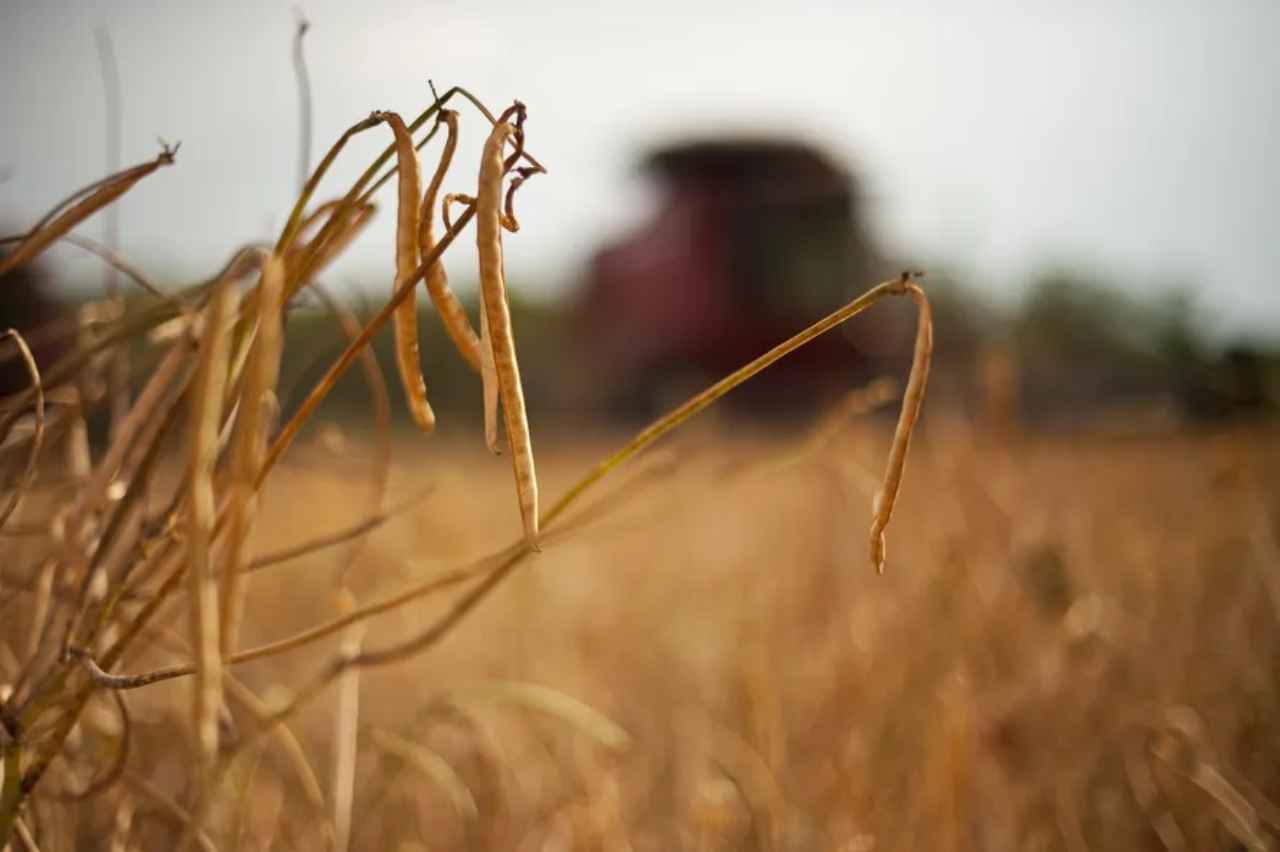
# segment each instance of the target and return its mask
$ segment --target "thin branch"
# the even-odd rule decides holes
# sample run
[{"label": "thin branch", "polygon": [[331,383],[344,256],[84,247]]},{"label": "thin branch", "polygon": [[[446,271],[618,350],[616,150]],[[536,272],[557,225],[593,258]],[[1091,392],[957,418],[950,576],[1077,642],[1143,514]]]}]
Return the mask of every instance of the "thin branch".
[{"label": "thin branch", "polygon": [[169,303],[180,311],[187,310],[187,305],[181,299],[163,291],[142,272],[115,249],[89,238],[73,233],[63,235],[62,240],[91,253],[103,260],[108,266],[124,275],[146,292]]},{"label": "thin branch", "polygon": [[619,450],[596,466],[557,501],[542,517],[541,526],[547,526],[563,513],[583,494],[611,472],[688,419],[701,412],[741,383],[761,372],[797,349],[866,310],[887,296],[902,293],[902,279],[894,279],[875,286],[856,299],[709,387],[643,430]]},{"label": "thin branch", "polygon": [[42,219],[40,223],[25,235],[15,250],[0,260],[0,275],[31,261],[56,240],[80,222],[123,195],[139,181],[161,167],[173,164],[178,147],[165,145],[155,159],[124,170],[97,182],[73,195],[65,204],[81,199],[69,209],[55,216],[60,207],[56,207]]},{"label": "thin branch", "polygon": [[172,666],[137,675],[113,675],[103,670],[85,648],[72,647],[68,653],[79,662],[95,685],[104,689],[115,690],[129,690],[141,688],[160,682],[194,673],[195,667],[191,665]]},{"label": "thin branch", "polygon": [[[361,607],[329,621],[274,642],[233,653],[224,662],[234,665],[281,654],[301,648],[339,632],[348,627],[432,594],[476,578],[494,570],[490,567],[495,557],[488,557],[465,567],[439,574],[383,600]],[[190,675],[196,671],[193,664],[174,665],[135,675],[113,675],[102,669],[82,650],[70,652],[78,656],[87,669],[91,662],[93,669],[89,669],[94,683],[104,688],[119,689],[137,689],[160,682]],[[512,548],[496,556],[510,560]],[[152,602],[162,596],[158,591]],[[119,656],[110,652],[109,657]],[[179,576],[179,571],[170,577]]]},{"label": "thin branch", "polygon": [[247,570],[256,571],[339,545],[365,535],[375,530],[397,515],[426,499],[434,490],[434,485],[422,490],[398,505],[373,515],[349,527],[317,537],[293,546],[277,550],[254,558],[248,563]]}]

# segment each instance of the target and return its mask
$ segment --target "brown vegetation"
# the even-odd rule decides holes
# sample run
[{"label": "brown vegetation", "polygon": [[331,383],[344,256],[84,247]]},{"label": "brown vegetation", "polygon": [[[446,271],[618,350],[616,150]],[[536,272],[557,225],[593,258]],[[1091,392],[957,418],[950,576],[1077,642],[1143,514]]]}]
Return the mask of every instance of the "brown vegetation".
[{"label": "brown vegetation", "polygon": [[[354,779],[365,746],[402,755],[415,741],[384,730],[366,743],[359,723],[364,671],[406,664],[447,638],[539,551],[536,537],[570,546],[582,521],[568,513],[607,476],[749,378],[889,296],[910,296],[919,310],[917,347],[882,486],[875,497],[870,542],[873,563],[883,569],[885,529],[891,518],[928,375],[933,333],[928,301],[912,272],[883,283],[701,392],[596,464],[541,515],[502,267],[500,229],[516,230],[513,193],[527,178],[546,171],[525,148],[525,108],[518,103],[497,119],[461,88],[447,91],[410,125],[376,112],[345,133],[308,180],[274,248],[244,247],[209,280],[170,294],[148,286],[151,300],[129,311],[87,312],[75,346],[43,370],[16,331],[6,335],[31,374],[28,388],[3,400],[0,437],[12,475],[4,526],[6,607],[30,602],[4,624],[0,838],[50,850],[119,841],[127,846],[142,799],[163,813],[173,829],[159,846],[228,848],[242,845],[257,796],[248,795],[254,780],[282,779],[264,766],[269,741],[285,750],[290,780],[278,789],[285,843],[348,848],[369,816]],[[487,421],[501,398],[524,533],[511,544],[491,522],[482,536],[486,555],[451,570],[406,578],[399,592],[372,594],[383,574],[365,565],[358,546],[341,547],[341,570],[275,599],[248,584],[250,571],[287,561],[277,557],[250,558],[250,537],[280,464],[337,381],[393,316],[400,317],[421,282],[474,217],[483,280],[481,358]],[[420,256],[419,182],[413,173],[400,182],[394,295],[362,328],[340,313],[350,343],[277,430],[279,365],[289,351],[287,305],[360,230],[372,210],[371,195],[398,170],[377,173],[395,152],[401,168],[417,171],[417,150],[431,141],[438,123],[414,145],[412,136],[456,96],[467,97],[493,125],[474,199],[427,254]],[[439,699],[425,691],[429,714],[444,705],[463,715],[470,702],[506,704],[552,716],[615,753],[633,740],[624,728],[565,692],[535,683],[484,679]],[[82,221],[174,157],[167,147],[159,159],[83,189],[12,242],[6,264],[28,263]],[[308,210],[321,180],[350,137],[390,119],[398,137],[342,197]],[[331,747],[335,774],[325,790],[293,728],[332,686],[338,693]],[[278,702],[262,696],[240,673],[310,649],[327,651],[319,670],[290,681],[292,693]],[[258,646],[239,644],[260,627],[276,627],[314,589],[322,590],[335,614]],[[434,596],[450,596],[447,610],[420,628],[380,643],[366,642],[365,630]],[[415,410],[429,413],[413,334],[401,323],[397,367]],[[128,386],[105,383],[101,376],[130,349],[150,349],[150,371],[135,401]],[[190,684],[184,713],[162,700],[136,715],[124,693],[174,690],[178,678]],[[417,764],[463,803],[467,784],[446,757],[421,756]],[[371,486],[366,512],[385,521],[386,453],[359,471]],[[138,729],[157,719],[175,722],[181,735],[152,757],[180,759],[162,768],[146,754],[155,741]],[[350,534],[315,526],[303,551],[345,545],[377,526],[366,519]],[[102,448],[90,444],[86,422],[105,404],[120,412]],[[316,523],[319,513],[308,490],[291,495],[288,515]],[[770,804],[769,843],[781,842],[781,812]],[[377,399],[387,398],[376,368],[369,371]],[[294,812],[285,789],[299,790],[304,808]],[[99,826],[101,802],[114,817],[114,826]],[[449,497],[455,503],[475,492],[455,487]],[[462,535],[434,545],[447,550],[462,543]],[[331,458],[326,477],[344,466]],[[158,652],[166,663],[146,670]],[[113,713],[98,713],[105,696]]]}]

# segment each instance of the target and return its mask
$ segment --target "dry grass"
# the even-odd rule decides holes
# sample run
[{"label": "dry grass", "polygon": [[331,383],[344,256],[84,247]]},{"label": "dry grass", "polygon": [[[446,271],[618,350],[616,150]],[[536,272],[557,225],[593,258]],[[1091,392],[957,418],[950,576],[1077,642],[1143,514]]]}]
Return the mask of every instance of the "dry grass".
[{"label": "dry grass", "polygon": [[[929,304],[913,273],[879,285],[690,399],[609,453],[582,435],[542,440],[536,478],[503,281],[501,230],[515,231],[514,190],[544,169],[526,148],[522,104],[496,118],[462,89],[450,89],[409,125],[380,112],[353,125],[310,176],[273,250],[245,246],[213,278],[133,308],[86,311],[76,347],[41,371],[14,333],[9,357],[27,357],[33,387],[1,402],[0,433],[11,514],[0,522],[0,748],[0,840],[40,850],[165,848],[812,849],[1269,848],[1280,822],[1276,740],[1280,505],[1274,435],[1247,434],[1135,444],[1020,442],[989,447],[939,412],[917,445],[895,532],[894,571],[877,578],[924,393],[933,343]],[[407,304],[474,218],[485,289],[477,360],[465,315],[452,317],[463,358],[480,362],[488,426],[501,396],[520,512],[510,511],[511,481],[482,449],[496,433],[464,443],[391,442],[383,401],[377,445],[334,448],[333,427],[308,430],[337,379],[360,358],[379,401],[388,398],[367,345]],[[849,417],[885,401],[883,384],[858,393],[799,440],[747,443],[710,423],[640,460],[650,446],[798,347],[892,296],[910,296],[920,312],[915,354],[894,434]],[[393,297],[364,325],[338,312],[349,345],[285,421],[276,425],[278,365],[290,352],[286,306],[365,226],[392,155],[414,171],[400,183]],[[469,98],[493,127],[474,196],[446,193],[467,207],[438,240],[422,224],[416,163],[451,99]],[[23,235],[1,267],[28,261],[173,157],[162,156],[75,194]],[[101,448],[88,445],[86,419],[115,400],[103,378],[124,346],[152,349],[149,378]],[[311,204],[325,174],[350,137],[391,119],[397,139],[339,199]],[[398,366],[423,426],[420,363],[403,324]],[[459,128],[446,116],[445,167]],[[562,496],[539,515],[537,489]]]},{"label": "dry grass", "polygon": [[[938,421],[918,437],[902,512],[913,521],[897,535],[893,570],[879,578],[863,564],[864,527],[848,520],[866,505],[890,435],[865,423],[842,430],[820,454],[795,452],[796,444],[744,444],[709,426],[669,447],[674,463],[636,474],[560,534],[431,654],[362,676],[350,849],[425,848],[1142,849],[1215,849],[1272,837],[1277,829],[1277,660],[1280,599],[1273,596],[1280,464],[1272,433],[1167,439],[1142,444],[1049,440],[998,448],[981,446],[959,425]],[[401,495],[429,480],[433,495],[376,529],[350,577],[357,600],[373,600],[489,553],[493,536],[519,538],[519,520],[509,512],[509,474],[472,443],[417,449],[401,444],[389,491]],[[289,756],[270,745],[229,775],[226,795],[245,804],[214,814],[208,829],[220,848],[318,847],[327,842]],[[345,496],[366,458],[349,446],[338,452],[311,441],[268,484],[252,550],[273,552],[361,519]],[[270,643],[338,610],[328,582],[345,560],[335,549],[274,566],[256,575],[249,602],[246,643]],[[174,682],[131,694],[136,726],[129,770],[166,790],[179,805],[188,795],[184,690]],[[270,703],[325,664],[345,641],[340,631],[320,644],[237,667],[237,676]],[[111,833],[110,814],[126,800],[137,813],[129,840],[141,848],[166,848],[180,829],[126,786],[74,809],[80,831]],[[82,787],[109,757],[120,734],[103,699],[50,788]],[[451,605],[433,597],[373,620],[364,643],[382,647],[416,636]],[[293,729],[325,778],[342,687],[303,711]],[[603,716],[582,722],[501,697],[493,688],[511,682],[549,688]],[[555,491],[603,447],[546,447],[543,474]],[[52,828],[69,805],[37,797],[32,808],[47,848],[66,848],[65,830]],[[161,644],[130,661],[136,671],[166,665],[178,655]],[[232,705],[239,737],[255,729],[259,717]]]}]

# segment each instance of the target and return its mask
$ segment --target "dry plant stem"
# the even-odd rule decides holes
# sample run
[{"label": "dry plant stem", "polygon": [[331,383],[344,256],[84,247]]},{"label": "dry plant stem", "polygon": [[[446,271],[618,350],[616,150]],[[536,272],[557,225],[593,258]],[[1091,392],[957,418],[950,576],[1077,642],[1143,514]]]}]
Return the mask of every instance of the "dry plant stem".
[{"label": "dry plant stem", "polygon": [[[43,373],[44,385],[51,388],[74,379],[77,375],[94,356],[113,347],[124,344],[182,313],[173,303],[167,302],[146,307],[124,318],[90,344],[79,346],[61,358]],[[218,282],[226,278],[237,278],[242,275],[247,255],[257,251],[238,250],[217,275],[182,291],[178,298],[191,301],[191,307],[198,307],[205,301],[206,293]],[[0,435],[6,434],[25,407],[31,404],[34,398],[34,390],[17,395],[9,404],[8,410],[0,421]]]},{"label": "dry plant stem", "polygon": [[643,430],[616,452],[601,462],[561,497],[542,517],[542,526],[547,526],[566,511],[583,494],[612,471],[626,462],[673,429],[708,407],[743,382],[766,369],[790,353],[866,310],[886,297],[906,293],[904,281],[900,278],[880,283],[846,305],[717,382]]},{"label": "dry plant stem", "polygon": [[[401,591],[395,595],[353,610],[330,621],[277,641],[238,652],[230,657],[230,662],[237,664],[276,655],[307,646],[318,640],[335,634],[349,626],[395,609],[439,591],[461,584],[495,570],[490,567],[495,557],[487,557],[462,568],[441,573]],[[504,561],[521,549],[509,548],[497,556]]]},{"label": "dry plant stem", "polygon": [[[396,243],[396,274],[393,292],[398,291],[404,281],[413,279],[418,266],[419,202],[422,193],[419,163],[411,135],[398,114],[389,112],[380,114],[392,128],[395,138],[399,174]],[[415,286],[400,304],[395,313],[395,343],[399,373],[411,415],[421,431],[430,433],[435,428],[435,416],[428,402],[420,361]],[[438,260],[433,266],[441,265]]]},{"label": "dry plant stem", "polygon": [[24,852],[40,852],[40,848],[36,843],[34,837],[29,829],[21,819],[15,819],[15,833],[23,846]]},{"label": "dry plant stem", "polygon": [[196,668],[189,665],[166,667],[136,676],[113,675],[103,670],[86,649],[74,645],[70,650],[70,656],[79,661],[92,683],[97,687],[108,690],[123,691],[137,689],[178,677],[193,674]]},{"label": "dry plant stem", "polygon": [[[141,499],[145,493],[144,488],[169,431],[174,428],[176,408],[181,402],[194,376],[189,374],[174,383],[167,397],[155,408],[153,418],[141,434],[138,443],[146,449],[141,460],[126,479],[126,491],[117,513]],[[135,588],[127,584],[137,567],[150,565],[149,556],[156,538],[172,541],[172,533],[178,519],[177,504],[186,493],[185,480],[175,491],[173,505],[158,516],[163,520],[155,532],[136,544],[137,549],[136,558],[127,560],[115,575],[107,574],[113,588],[101,610],[96,625],[85,641],[93,641],[104,629],[115,613],[115,608],[122,599],[137,597]],[[144,569],[142,581],[148,577]]]},{"label": "dry plant stem", "polygon": [[76,190],[56,203],[51,209],[26,232],[0,238],[0,245],[7,245],[22,242],[43,228],[57,217],[64,209],[114,181],[119,177],[119,173],[113,173]]},{"label": "dry plant stem", "polygon": [[[264,727],[264,732],[275,724],[285,722],[307,703],[320,694],[349,668],[390,664],[410,658],[443,638],[462,620],[531,552],[522,541],[504,552],[501,562],[429,628],[417,637],[381,651],[362,653],[356,656],[337,658],[315,678],[301,689],[287,705],[274,714]],[[247,739],[238,746],[237,751],[252,745],[252,740]],[[358,610],[351,617],[361,614]]]},{"label": "dry plant stem", "polygon": [[290,274],[289,281],[296,281],[298,285],[295,291],[313,282],[317,275],[345,250],[350,243],[364,230],[378,209],[374,204],[359,204],[345,213],[345,224],[327,235],[323,232],[297,253],[301,259],[290,264]]},{"label": "dry plant stem", "polygon": [[[305,284],[310,284],[323,268],[344,250],[363,229],[377,209],[375,204],[357,204],[348,208],[343,209],[343,199],[334,199],[320,205],[305,218],[294,241],[301,248],[291,248],[286,258],[288,262],[291,277]],[[338,225],[336,217],[340,214],[345,216],[345,223]],[[310,233],[322,222],[324,226],[316,234]]]},{"label": "dry plant stem", "polygon": [[133,187],[136,183],[161,167],[173,164],[176,150],[167,147],[153,160],[117,173],[96,184],[96,189],[63,213],[39,224],[29,232],[14,251],[0,260],[0,275],[31,261],[76,225],[116,199]]},{"label": "dry plant stem", "polygon": [[35,399],[34,412],[34,430],[26,464],[18,483],[11,492],[4,506],[0,511],[0,529],[2,529],[19,504],[34,480],[40,451],[42,449],[45,427],[45,400],[43,384],[38,366],[23,336],[16,329],[9,329],[0,335],[0,341],[7,338],[12,340],[20,353],[29,374]]},{"label": "dry plant stem", "polygon": [[[37,785],[78,719],[92,692],[91,686],[79,686],[67,700],[57,700],[70,669],[59,666],[34,690],[18,711],[18,721],[23,726],[29,726],[54,704],[62,704],[61,713],[35,758],[21,775],[19,799]],[[167,578],[168,585],[155,597],[147,600],[142,610],[102,659],[111,666],[182,578],[181,564],[177,538],[166,537],[159,548],[145,559],[157,561],[177,561],[177,568]],[[156,426],[145,442],[148,449],[143,461],[144,468],[155,459],[162,432],[175,421],[164,412],[155,418]],[[115,592],[102,608],[95,633],[103,628],[124,591],[124,574],[117,580]],[[118,511],[123,512],[139,492],[131,483]],[[103,538],[105,545],[115,524],[114,518]],[[133,478],[133,483],[143,477],[141,473]],[[176,403],[176,393],[170,404]]]},{"label": "dry plant stem", "polygon": [[196,755],[203,770],[202,790],[208,784],[218,749],[217,714],[221,704],[221,667],[217,591],[211,551],[214,543],[215,501],[212,478],[217,458],[218,434],[227,379],[230,332],[238,302],[238,291],[230,281],[223,281],[215,291],[204,317],[199,365],[191,403],[188,499],[190,518],[188,532],[186,569],[191,589],[191,642],[196,658],[196,679],[192,712],[192,729]]},{"label": "dry plant stem", "polygon": [[306,286],[361,233],[377,209],[373,203],[349,202],[344,198],[336,202],[329,212],[317,234],[302,247],[296,247],[297,239],[291,245],[286,255],[289,259],[289,273],[286,285],[286,302],[292,299],[302,288]]},{"label": "dry plant stem", "polygon": [[[427,290],[447,332],[458,351],[473,370],[480,372],[481,357],[480,340],[473,328],[461,303],[449,287],[443,261],[436,261],[426,275]],[[458,114],[444,109],[440,114],[440,120],[447,126],[448,134],[437,168],[423,197],[420,214],[419,248],[422,256],[428,256],[435,247],[434,222],[434,210],[440,187],[453,159],[458,139]]]},{"label": "dry plant stem", "polygon": [[170,348],[152,374],[126,419],[121,424],[117,434],[88,480],[82,487],[77,500],[79,511],[97,511],[106,504],[106,491],[111,482],[120,472],[128,452],[138,444],[138,439],[148,424],[154,424],[159,406],[194,350],[196,342],[190,335],[184,334]]},{"label": "dry plant stem", "polygon": [[164,579],[144,601],[143,605],[100,659],[102,665],[109,668],[119,661],[124,652],[137,637],[177,588],[183,578],[185,567],[181,558],[180,541],[175,537],[169,536],[152,554],[147,563],[155,566],[153,573],[159,573],[165,568],[169,569],[164,575]]},{"label": "dry plant stem", "polygon": [[304,217],[294,237],[294,243],[305,244],[311,242],[318,234],[312,232],[317,226],[327,221],[342,207],[344,199],[338,198],[320,204]]},{"label": "dry plant stem", "polygon": [[451,244],[461,230],[467,225],[474,213],[474,208],[468,210],[444,236],[430,257],[425,258],[412,277],[405,281],[382,309],[365,327],[358,338],[352,342],[325,375],[310,392],[298,410],[281,431],[268,451],[258,478],[259,486],[283,453],[291,444],[300,429],[331,390],[340,377],[391,316],[400,303],[407,298],[429,267]]},{"label": "dry plant stem", "polygon": [[[136,470],[126,477],[127,485],[122,498],[113,505],[110,517],[91,558],[84,564],[78,590],[70,595],[71,611],[66,619],[63,638],[58,645],[64,660],[90,601],[90,587],[95,575],[110,576],[103,563],[108,553],[118,549],[118,539],[128,530],[136,531],[137,523],[126,523],[127,519],[137,519],[133,509],[143,492],[142,486],[158,457],[163,433],[172,426],[171,410],[179,396],[175,391],[166,406],[155,412],[147,427],[137,439],[137,445],[146,448]],[[64,687],[68,669],[62,665],[48,671],[21,703],[20,717],[27,725],[46,709],[50,696]],[[96,626],[89,636],[100,630],[110,617],[113,608],[122,594],[126,570],[116,580],[112,594],[101,608]],[[37,666],[43,661],[44,654],[32,656],[15,686],[13,702],[17,702],[23,694],[18,690],[18,684],[24,684]],[[52,628],[52,621],[47,621],[41,629],[42,640],[39,647],[44,648],[43,638]],[[127,561],[126,568],[133,564]]]},{"label": "dry plant stem", "polygon": [[[464,567],[437,575],[403,590],[395,595],[350,611],[327,622],[273,642],[233,653],[225,661],[234,665],[293,651],[340,632],[349,627],[433,594],[466,582],[493,571],[494,557],[488,557]],[[93,662],[94,669],[101,674],[94,680],[100,686],[117,689],[137,689],[167,680],[195,674],[196,666],[188,664],[170,666],[135,675],[112,675]],[[178,572],[174,572],[152,599],[148,600],[148,606],[171,590]],[[120,650],[128,637],[124,637],[103,656],[104,661],[118,659]],[[501,552],[497,557],[505,562],[523,549],[518,545]]]},{"label": "dry plant stem", "polygon": [[185,305],[178,298],[163,291],[142,272],[116,250],[74,232],[63,235],[62,240],[96,256],[111,268],[127,277],[143,290],[159,299],[169,302],[172,306],[180,311],[185,310]]},{"label": "dry plant stem", "polygon": [[[886,377],[881,377],[862,387],[849,392],[827,411],[823,413],[799,446],[758,464],[746,467],[742,472],[747,475],[773,475],[828,454],[836,440],[854,418],[864,416],[898,398],[898,382]],[[860,483],[867,493],[874,495],[881,485],[880,481],[859,466],[856,471],[864,482]]]},{"label": "dry plant stem", "polygon": [[[287,724],[274,727],[274,736],[298,780],[298,785],[311,810],[319,820],[326,839],[326,849],[333,846],[333,828],[319,781],[299,741]],[[271,710],[258,696],[224,669],[224,684],[228,698],[243,706],[259,723],[271,716]],[[129,689],[145,685],[135,683],[136,678],[122,678],[104,673],[90,657],[87,663],[82,655],[82,664],[96,683],[104,688]],[[159,643],[178,653],[189,654],[189,649],[179,636],[166,628],[160,628],[147,631]],[[193,668],[187,667],[181,674],[190,674]]]},{"label": "dry plant stem", "polygon": [[[331,835],[332,828],[319,781],[300,743],[289,726],[281,725],[275,728],[275,738],[297,778],[299,787],[310,808],[323,824],[325,833]],[[268,718],[272,713],[266,704],[251,690],[224,669],[224,684],[227,696],[233,701],[241,705],[259,722]],[[92,659],[80,652],[81,663],[96,683],[104,688],[119,689],[138,688],[127,678],[119,678],[103,672]],[[158,643],[175,652],[189,654],[189,649],[178,634],[165,628],[147,631]]]},{"label": "dry plant stem", "polygon": [[[15,789],[14,808],[36,787],[78,720],[92,694],[93,686],[91,681],[62,703],[62,711],[53,728],[43,740],[44,745],[23,772],[18,772],[21,765],[15,755],[13,767],[5,767],[13,773],[4,775],[6,795],[11,778]],[[28,726],[49,707],[48,690],[35,694],[21,710],[18,722],[19,726]],[[104,657],[109,666],[141,629],[141,618],[135,621]],[[4,799],[0,795],[0,839],[5,838],[5,816]],[[56,681],[60,685],[68,670],[64,667],[57,672]],[[181,571],[175,571],[172,576],[175,583],[182,578]],[[152,614],[161,601],[155,601]]]},{"label": "dry plant stem", "polygon": [[429,488],[422,491],[396,506],[373,515],[349,527],[310,540],[294,546],[278,550],[253,558],[246,567],[247,571],[256,571],[345,543],[374,531],[392,518],[422,501],[434,490]]},{"label": "dry plant stem", "polygon": [[[371,116],[352,125],[331,147],[303,187],[284,229],[275,246],[276,253],[283,254],[287,252],[302,225],[304,212],[320,181],[352,136],[370,129],[378,125],[381,121]],[[348,201],[354,202],[354,194],[350,194],[343,201],[343,206],[348,206]]]},{"label": "dry plant stem", "polygon": [[[503,121],[496,125],[486,142],[483,150],[475,209],[480,282],[483,307],[511,455],[522,522],[526,540],[537,551],[538,523],[538,502],[537,481],[530,434],[505,286],[501,237],[502,183],[505,172],[504,150],[507,140],[517,133],[515,126]],[[491,409],[486,404],[486,419]]]},{"label": "dry plant stem", "polygon": [[[118,541],[131,535],[128,524],[135,519],[134,509],[139,503],[152,469],[158,458],[161,443],[156,434],[167,425],[167,420],[152,420],[148,434],[144,435],[146,450],[135,472],[127,480],[125,491],[120,501],[113,506],[111,514],[100,540],[82,571],[75,610],[68,621],[61,646],[61,652],[64,660],[80,629],[81,622],[90,604],[91,590],[99,575],[106,571],[107,558],[113,551]],[[100,614],[99,627],[108,616],[117,599],[112,598]],[[116,578],[116,590],[120,589],[124,577]]]},{"label": "dry plant stem", "polygon": [[[556,525],[552,532],[542,531],[542,543],[552,543],[562,540],[610,517],[628,503],[636,501],[661,481],[670,477],[679,467],[681,460],[673,453],[652,453],[637,464],[630,477],[615,485],[613,489],[583,508],[570,520],[563,521]],[[637,529],[634,523],[621,522],[617,526],[624,528]],[[601,533],[607,537],[611,533]]]},{"label": "dry plant stem", "polygon": [[257,510],[257,474],[266,446],[266,438],[275,404],[274,392],[279,372],[283,342],[282,332],[284,264],[280,256],[272,255],[264,265],[259,286],[259,326],[246,368],[246,376],[239,402],[239,419],[231,455],[232,474],[225,549],[226,561],[222,574],[221,617],[219,636],[222,655],[226,656],[235,646],[242,618],[247,584],[248,540]]},{"label": "dry plant stem", "polygon": [[[338,852],[346,852],[350,844],[358,743],[357,739],[359,714],[360,676],[358,669],[351,669],[340,675],[337,713],[334,732],[333,821]],[[341,653],[345,658],[358,655],[363,639],[363,625],[358,625],[348,629],[342,643]],[[350,604],[354,605],[354,598],[348,598]]]},{"label": "dry plant stem", "polygon": [[882,487],[873,504],[874,515],[870,530],[870,556],[877,573],[883,573],[886,553],[885,530],[890,521],[900,486],[910,442],[923,402],[932,353],[932,321],[929,303],[923,291],[904,274],[900,283],[901,291],[910,295],[918,310],[917,332],[911,370],[891,448]]}]

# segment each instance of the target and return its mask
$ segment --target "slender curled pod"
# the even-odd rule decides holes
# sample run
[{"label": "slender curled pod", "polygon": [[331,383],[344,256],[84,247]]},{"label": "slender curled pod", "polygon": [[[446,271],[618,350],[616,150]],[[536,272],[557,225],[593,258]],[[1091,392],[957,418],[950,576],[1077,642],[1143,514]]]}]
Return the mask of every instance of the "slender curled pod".
[{"label": "slender curled pod", "polygon": [[[479,370],[482,380],[483,393],[484,429],[486,445],[493,454],[500,454],[498,439],[497,416],[499,395],[497,379],[484,304],[485,296],[482,288],[480,295],[481,305],[480,315],[479,356]],[[475,197],[460,193],[448,193],[442,200],[442,218],[446,227],[451,229],[450,207],[456,203],[474,207],[476,203]],[[519,225],[505,211],[500,218],[500,223],[504,229],[515,233]]]},{"label": "slender curled pod", "polygon": [[506,195],[502,223],[505,229],[513,233],[518,232],[520,226],[514,212],[514,196],[517,191],[529,177],[543,172],[541,168],[529,167],[516,168],[517,177],[512,180],[508,187]]},{"label": "slender curled pod", "polygon": [[[480,292],[479,370],[482,381],[485,443],[488,449],[496,455],[500,453],[498,442],[497,415],[499,398],[498,382],[489,333],[489,325],[487,317],[485,289],[482,285]],[[459,193],[446,194],[442,202],[442,218],[447,228],[453,229],[449,214],[450,206],[456,203],[475,207],[477,201],[474,197]]]},{"label": "slender curled pod", "polygon": [[886,555],[885,530],[890,521],[900,486],[911,438],[922,407],[930,365],[933,343],[933,329],[930,305],[924,291],[911,281],[912,273],[904,273],[893,292],[909,295],[916,304],[918,313],[917,329],[911,369],[887,464],[882,486],[873,502],[873,518],[870,530],[870,556],[877,573],[883,573]]},{"label": "slender curled pod", "polygon": [[468,206],[475,206],[475,197],[462,193],[447,193],[443,198],[441,202],[442,219],[446,229],[450,230],[454,227],[449,209],[455,204],[460,204]]},{"label": "slender curled pod", "polygon": [[498,380],[486,307],[487,297],[482,289],[480,295],[480,329],[481,369],[484,421],[484,435],[487,448],[496,455],[501,452],[498,442],[497,416],[499,401]]},{"label": "slender curled pod", "polygon": [[536,476],[530,434],[520,378],[504,278],[502,241],[503,195],[502,183],[506,170],[503,155],[505,144],[518,132],[516,127],[506,121],[505,116],[494,127],[484,146],[476,200],[477,240],[484,322],[481,327],[487,331],[511,455],[526,542],[536,550],[538,530],[538,500]]},{"label": "slender curled pod", "polygon": [[[426,273],[425,280],[429,295],[454,345],[473,370],[481,372],[481,351],[480,340],[473,328],[461,303],[449,287],[443,260],[437,260]],[[436,170],[423,197],[420,211],[419,244],[420,257],[428,257],[435,248],[434,221],[434,208],[441,185],[453,159],[458,139],[458,114],[450,109],[439,112],[440,119],[447,127],[448,135]]]},{"label": "slender curled pod", "polygon": [[[418,158],[412,137],[400,116],[392,111],[377,114],[390,125],[394,133],[398,165],[398,199],[396,249],[396,274],[393,292],[397,292],[404,283],[415,276],[418,264],[419,206],[421,183]],[[435,416],[428,402],[420,363],[415,289],[395,311],[395,344],[398,370],[410,411],[417,425],[425,432],[431,432],[435,426]]]}]

